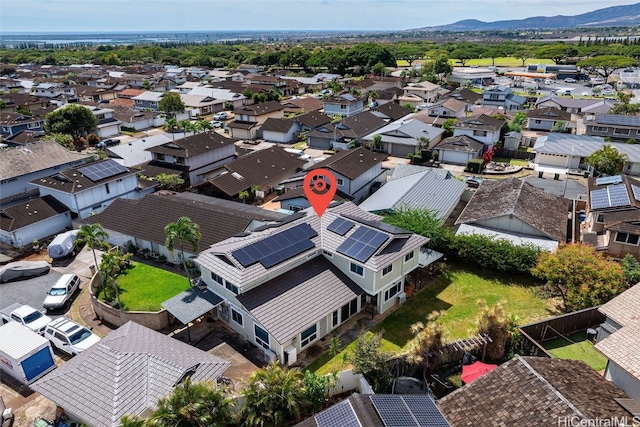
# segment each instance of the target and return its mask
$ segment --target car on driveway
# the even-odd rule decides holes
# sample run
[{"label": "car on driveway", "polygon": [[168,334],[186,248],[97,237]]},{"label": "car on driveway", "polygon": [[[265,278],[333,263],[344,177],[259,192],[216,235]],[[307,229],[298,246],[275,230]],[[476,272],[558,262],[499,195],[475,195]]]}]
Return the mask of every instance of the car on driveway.
[{"label": "car on driveway", "polygon": [[223,120],[227,119],[227,113],[225,112],[218,112],[213,115],[213,119],[216,120]]},{"label": "car on driveway", "polygon": [[65,317],[61,317],[48,324],[43,336],[50,341],[54,346],[61,351],[73,356],[85,350],[100,341],[100,337],[85,327]]},{"label": "car on driveway", "polygon": [[77,275],[73,274],[63,274],[48,292],[43,303],[43,306],[47,311],[59,309],[65,309],[70,305],[72,297],[79,289],[81,281]]},{"label": "car on driveway", "polygon": [[100,141],[97,145],[97,147],[102,148],[119,145],[121,141],[120,139],[106,139],[102,141]]},{"label": "car on driveway", "polygon": [[564,81],[566,83],[577,83],[577,80],[573,78],[565,78]]},{"label": "car on driveway", "polygon": [[211,121],[211,124],[213,128],[222,128],[224,124],[222,121],[218,120],[213,120],[215,121]]},{"label": "car on driveway", "polygon": [[615,95],[615,91],[612,89],[606,89],[601,92],[602,97],[603,96],[613,96]]},{"label": "car on driveway", "polygon": [[7,264],[0,268],[0,283],[4,283],[17,280],[21,280],[46,274],[50,271],[50,264],[46,261],[18,261]]}]

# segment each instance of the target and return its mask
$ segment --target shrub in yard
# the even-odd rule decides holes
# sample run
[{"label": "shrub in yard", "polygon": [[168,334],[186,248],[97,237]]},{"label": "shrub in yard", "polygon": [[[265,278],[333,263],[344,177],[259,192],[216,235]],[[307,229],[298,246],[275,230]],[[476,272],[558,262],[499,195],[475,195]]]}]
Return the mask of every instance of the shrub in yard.
[{"label": "shrub in yard", "polygon": [[453,255],[464,262],[477,265],[483,268],[491,269],[505,273],[524,273],[529,274],[531,269],[535,266],[541,250],[537,247],[533,245],[516,245],[505,239],[496,238],[495,236],[488,236],[476,234],[460,234],[455,237],[452,245]]},{"label": "shrub in yard", "polygon": [[477,174],[481,173],[482,170],[484,166],[484,163],[483,159],[473,159],[469,161],[468,162],[465,169],[468,173],[473,173]]},{"label": "shrub in yard", "polygon": [[362,374],[373,389],[374,393],[382,393],[386,392],[391,384],[392,378],[390,370],[387,365],[387,361],[390,355],[381,351],[381,345],[382,333],[378,332],[373,337],[363,334],[358,338],[353,355],[350,356],[350,360],[353,366],[353,373],[358,374]]},{"label": "shrub in yard", "polygon": [[499,302],[492,306],[488,306],[486,301],[478,300],[479,312],[477,323],[477,334],[487,334],[493,341],[486,345],[486,355],[492,360],[497,361],[501,359],[504,355],[511,337],[512,331],[516,329],[515,324],[515,319],[506,313],[501,303]]}]

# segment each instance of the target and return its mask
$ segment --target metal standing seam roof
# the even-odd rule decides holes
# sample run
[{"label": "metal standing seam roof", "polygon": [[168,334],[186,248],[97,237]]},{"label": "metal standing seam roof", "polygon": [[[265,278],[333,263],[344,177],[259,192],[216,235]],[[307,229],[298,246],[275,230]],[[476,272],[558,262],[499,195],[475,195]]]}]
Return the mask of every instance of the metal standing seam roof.
[{"label": "metal standing seam roof", "polygon": [[281,275],[262,284],[258,287],[238,296],[238,300],[269,333],[278,343],[285,343],[306,328],[322,319],[365,292],[344,273],[324,257],[319,256]]},{"label": "metal standing seam roof", "polygon": [[194,320],[199,318],[222,303],[223,299],[215,293],[207,289],[200,290],[196,286],[191,288],[160,304],[172,315],[185,325]]},{"label": "metal standing seam roof", "polygon": [[445,219],[457,204],[466,188],[465,183],[452,177],[447,178],[428,170],[386,182],[381,188],[358,206],[365,211],[382,211],[398,209],[402,207],[428,209],[435,212],[439,218]]}]

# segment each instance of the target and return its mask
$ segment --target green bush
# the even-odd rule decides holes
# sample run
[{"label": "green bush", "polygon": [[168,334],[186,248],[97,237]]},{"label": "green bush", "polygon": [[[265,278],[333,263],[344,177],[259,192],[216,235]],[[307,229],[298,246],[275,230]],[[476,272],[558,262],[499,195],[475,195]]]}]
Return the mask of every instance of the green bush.
[{"label": "green bush", "polygon": [[481,173],[482,169],[483,169],[484,163],[482,159],[471,159],[467,164],[465,171],[478,174]]},{"label": "green bush", "polygon": [[494,270],[505,273],[521,273],[530,274],[530,269],[536,265],[538,256],[541,251],[537,246],[525,244],[523,245],[515,245],[506,239],[476,234],[459,234],[453,239],[452,246],[452,255],[464,262],[477,265],[480,267]]},{"label": "green bush", "polygon": [[122,133],[122,131],[127,132],[136,132],[136,129],[134,127],[122,126],[120,127]]}]

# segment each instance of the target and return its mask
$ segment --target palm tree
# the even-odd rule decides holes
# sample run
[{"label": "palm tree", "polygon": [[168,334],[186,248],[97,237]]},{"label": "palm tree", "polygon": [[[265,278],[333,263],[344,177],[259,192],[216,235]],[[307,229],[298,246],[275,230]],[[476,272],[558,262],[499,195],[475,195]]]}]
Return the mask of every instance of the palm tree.
[{"label": "palm tree", "polygon": [[186,261],[184,254],[184,244],[186,243],[190,245],[195,253],[197,252],[201,234],[199,225],[195,223],[188,217],[180,217],[176,222],[167,224],[164,229],[166,238],[165,245],[169,251],[174,251],[174,243],[178,242],[183,265],[183,267],[189,276]]},{"label": "palm tree", "polygon": [[242,200],[243,203],[246,203],[246,199],[248,198],[250,194],[248,190],[244,190],[238,193],[238,197]]},{"label": "palm tree", "polygon": [[98,249],[104,250],[108,249],[109,245],[106,240],[110,236],[98,222],[93,224],[86,224],[80,225],[78,234],[76,235],[75,244],[76,248],[86,245],[92,250],[94,261],[94,266],[99,267],[95,250]]},{"label": "palm tree", "polygon": [[119,289],[117,283],[117,278],[122,275],[126,274],[133,266],[131,259],[133,255],[132,253],[122,254],[120,247],[116,246],[103,254],[100,269],[101,274],[104,279],[105,296],[109,299],[107,292],[110,288],[114,293],[117,308],[122,308],[119,296]]},{"label": "palm tree", "polygon": [[195,132],[204,132],[204,131],[212,129],[212,127],[211,122],[210,122],[206,120],[200,119],[193,123],[193,128]]},{"label": "palm tree", "polygon": [[276,363],[272,363],[265,367],[255,372],[250,376],[248,384],[245,390],[245,405],[242,412],[245,419],[245,424],[249,426],[271,426],[288,425],[290,421],[296,421],[300,419],[303,410],[308,404],[305,391],[302,372],[295,368],[286,370]]}]

